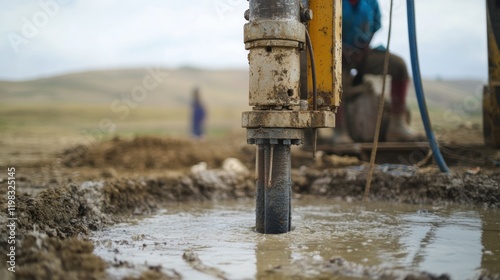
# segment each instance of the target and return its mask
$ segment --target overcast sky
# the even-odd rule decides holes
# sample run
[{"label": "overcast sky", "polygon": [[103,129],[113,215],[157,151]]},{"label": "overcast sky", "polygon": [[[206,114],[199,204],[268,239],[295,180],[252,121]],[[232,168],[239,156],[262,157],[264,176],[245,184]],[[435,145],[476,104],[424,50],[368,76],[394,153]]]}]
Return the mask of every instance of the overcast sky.
[{"label": "overcast sky", "polygon": [[[136,1],[102,0],[17,0],[0,2],[0,80],[28,79],[85,70],[158,65],[165,67],[190,66],[208,68],[247,68],[247,54],[243,42],[243,13],[248,7],[248,0],[146,0]],[[472,78],[487,80],[487,59],[485,5],[484,0],[416,0],[417,24],[421,68],[424,78]],[[391,50],[395,53],[403,56],[409,64],[409,57],[405,0],[394,0],[394,23]],[[373,45],[386,44],[389,0],[379,0],[384,18],[384,28],[376,34]]]}]

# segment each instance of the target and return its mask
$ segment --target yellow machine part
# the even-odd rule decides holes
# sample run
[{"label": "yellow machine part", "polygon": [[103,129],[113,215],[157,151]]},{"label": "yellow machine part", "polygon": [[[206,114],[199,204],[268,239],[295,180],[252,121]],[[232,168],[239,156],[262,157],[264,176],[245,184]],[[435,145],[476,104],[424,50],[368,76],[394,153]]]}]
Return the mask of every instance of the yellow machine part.
[{"label": "yellow machine part", "polygon": [[489,82],[487,87],[485,88],[483,96],[483,127],[485,144],[492,147],[500,148],[500,51],[499,47],[500,37],[500,9],[494,1],[487,0],[487,21],[488,45]]},{"label": "yellow machine part", "polygon": [[[334,109],[340,105],[342,90],[342,24],[341,26],[342,18],[342,0],[309,0],[309,7],[313,12],[313,19],[309,22],[308,29],[311,38],[314,54],[317,84],[317,93],[318,108],[327,107]],[[310,60],[308,66],[308,81],[309,103],[312,109],[312,74]]]}]

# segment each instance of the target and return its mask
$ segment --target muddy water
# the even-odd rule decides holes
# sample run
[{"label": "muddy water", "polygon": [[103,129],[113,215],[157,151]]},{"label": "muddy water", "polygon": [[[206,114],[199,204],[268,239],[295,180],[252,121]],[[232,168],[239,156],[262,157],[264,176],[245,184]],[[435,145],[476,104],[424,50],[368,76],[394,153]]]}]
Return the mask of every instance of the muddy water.
[{"label": "muddy water", "polygon": [[[111,277],[120,278],[125,275],[137,275],[148,266],[161,266],[164,273],[172,275],[179,274],[186,279],[212,279],[216,278],[241,279],[251,279],[263,277],[279,278],[283,275],[314,276],[318,273],[318,264],[325,263],[332,257],[341,257],[358,268],[403,272],[424,271],[436,274],[446,273],[454,279],[468,279],[477,277],[484,270],[494,274],[500,273],[500,211],[490,209],[486,210],[477,208],[417,206],[390,204],[371,204],[365,207],[349,203],[318,199],[293,201],[292,232],[280,235],[262,235],[254,231],[255,218],[253,201],[222,202],[216,203],[189,203],[172,206],[151,217],[144,218],[128,224],[120,224],[101,232],[96,232],[92,238],[96,244],[95,253],[113,264],[108,270]],[[353,270],[342,275],[351,278],[362,278],[362,274]],[[197,256],[196,262],[183,260],[184,253]],[[273,269],[281,265],[281,272]]]}]

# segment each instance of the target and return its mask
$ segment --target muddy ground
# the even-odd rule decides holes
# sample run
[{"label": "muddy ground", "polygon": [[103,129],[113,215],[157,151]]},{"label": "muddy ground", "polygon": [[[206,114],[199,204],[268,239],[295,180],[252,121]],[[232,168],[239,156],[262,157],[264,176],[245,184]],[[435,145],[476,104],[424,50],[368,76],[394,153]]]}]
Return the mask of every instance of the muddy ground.
[{"label": "muddy ground", "polygon": [[[0,228],[1,279],[106,279],[106,267],[129,264],[107,263],[93,253],[93,245],[88,239],[88,234],[134,216],[150,214],[170,204],[188,201],[239,199],[253,199],[255,191],[254,177],[255,147],[245,143],[241,135],[224,139],[194,141],[187,139],[144,137],[125,139],[116,138],[91,145],[78,145],[62,149],[39,160],[10,162],[1,167],[0,183],[3,190],[7,190],[8,178],[7,167],[15,167],[16,186],[15,209],[16,224],[15,233],[15,274],[7,270],[8,240],[9,230],[6,226]],[[442,140],[458,145],[450,174],[441,174],[432,160],[419,166],[383,165],[376,169],[369,197],[369,201],[388,201],[401,203],[438,205],[455,203],[477,205],[488,208],[500,208],[500,192],[499,151],[484,148],[478,139],[479,132],[472,128],[465,132],[469,141],[456,131],[443,134]],[[293,150],[293,183],[294,199],[318,195],[361,204],[367,173],[366,163],[354,157],[320,154],[316,160],[298,147]],[[152,267],[141,275],[140,279],[180,279],[180,275],[168,274],[159,267]],[[326,266],[346,270],[342,260],[334,259]],[[439,276],[423,274],[411,276],[407,279],[431,279]],[[1,211],[0,216],[3,225],[8,223],[7,211]],[[1,205],[7,205],[7,198],[4,194],[0,199]],[[500,279],[498,275],[486,275],[485,279]],[[460,136],[448,139],[453,132]],[[23,152],[9,151],[15,156]]]}]

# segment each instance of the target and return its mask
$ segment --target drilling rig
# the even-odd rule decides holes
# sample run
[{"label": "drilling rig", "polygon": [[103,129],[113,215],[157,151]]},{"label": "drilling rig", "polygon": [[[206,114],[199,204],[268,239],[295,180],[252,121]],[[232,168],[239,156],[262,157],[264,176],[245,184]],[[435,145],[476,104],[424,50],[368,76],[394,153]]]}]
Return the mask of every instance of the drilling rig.
[{"label": "drilling rig", "polygon": [[[247,131],[247,143],[256,145],[256,232],[272,234],[284,233],[291,230],[291,199],[292,195],[291,168],[291,145],[300,145],[304,140],[304,130],[312,127],[314,139],[318,128],[335,127],[335,111],[340,103],[342,87],[341,64],[341,26],[342,0],[250,0],[245,16],[248,21],[244,27],[244,39],[245,47],[249,52],[249,104],[253,110],[242,113],[242,125]],[[314,57],[320,58],[315,62]]]},{"label": "drilling rig", "polygon": [[[335,127],[335,113],[340,103],[342,92],[342,43],[341,34],[342,0],[249,0],[249,8],[245,13],[245,17],[248,21],[244,27],[244,39],[245,47],[249,52],[249,104],[253,110],[242,113],[242,127],[247,128],[247,143],[256,145],[256,232],[272,234],[283,233],[291,231],[291,146],[303,143],[306,129],[312,129],[313,155],[316,149],[317,128]],[[485,89],[483,97],[483,127],[486,146],[500,147],[500,32],[500,5],[495,0],[486,0],[487,10],[489,73],[489,82]]]},{"label": "drilling rig", "polygon": [[500,148],[500,1],[486,0],[487,12],[487,27],[488,49],[488,84],[485,88],[483,96],[483,130],[485,142],[486,145],[496,148]]}]

